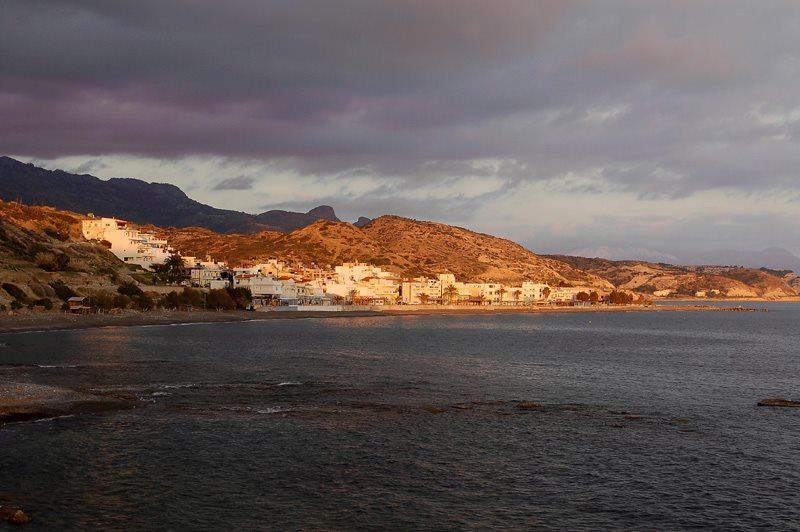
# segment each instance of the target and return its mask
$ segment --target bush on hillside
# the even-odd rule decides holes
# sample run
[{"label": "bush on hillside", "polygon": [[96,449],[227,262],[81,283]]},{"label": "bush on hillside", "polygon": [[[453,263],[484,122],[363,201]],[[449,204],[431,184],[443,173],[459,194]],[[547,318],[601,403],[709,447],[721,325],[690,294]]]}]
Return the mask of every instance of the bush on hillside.
[{"label": "bush on hillside", "polygon": [[22,301],[26,301],[28,298],[26,294],[22,289],[15,285],[11,283],[3,283],[2,287],[10,296],[16,300]]},{"label": "bush on hillside", "polygon": [[132,298],[142,296],[143,292],[135,283],[127,281],[129,282],[123,282],[117,289],[118,293]]},{"label": "bush on hillside", "polygon": [[236,303],[226,289],[215,289],[214,290],[210,290],[207,296],[207,307],[218,310],[232,310],[236,309]]},{"label": "bush on hillside", "polygon": [[64,301],[68,300],[71,297],[77,296],[77,293],[72,290],[68,285],[61,280],[57,280],[49,283],[49,284],[54,291],[57,296]]},{"label": "bush on hillside", "polygon": [[139,310],[146,311],[154,310],[157,307],[156,302],[153,297],[146,293],[142,293],[142,294],[131,299],[133,303]]},{"label": "bush on hillside", "polygon": [[52,310],[53,308],[53,304],[51,300],[46,298],[42,298],[42,299],[35,300],[31,305],[31,307],[37,306],[41,306],[47,310]]},{"label": "bush on hillside", "polygon": [[235,304],[237,309],[247,309],[252,301],[252,295],[250,289],[242,287],[233,288],[229,288],[226,289],[228,293],[231,297]]},{"label": "bush on hillside", "polygon": [[65,271],[69,268],[70,258],[65,253],[40,252],[35,255],[35,262],[38,267],[46,271],[54,272],[59,271]]}]

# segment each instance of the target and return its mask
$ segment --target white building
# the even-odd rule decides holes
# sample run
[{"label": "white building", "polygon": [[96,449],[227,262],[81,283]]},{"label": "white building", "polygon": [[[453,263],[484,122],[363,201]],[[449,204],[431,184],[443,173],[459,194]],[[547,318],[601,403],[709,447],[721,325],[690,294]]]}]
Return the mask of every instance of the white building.
[{"label": "white building", "polygon": [[522,283],[521,288],[521,298],[524,303],[531,303],[546,300],[551,288],[546,284],[527,281]]},{"label": "white building", "polygon": [[128,222],[114,218],[92,218],[82,220],[82,235],[88,240],[97,241],[109,246],[111,252],[126,263],[133,264],[148,268],[156,264],[162,264],[174,252],[168,245],[167,241],[156,237],[153,233],[143,232],[132,226]]},{"label": "white building", "polygon": [[383,302],[394,303],[398,297],[400,287],[399,280],[393,274],[373,265],[355,262],[357,263],[348,263],[335,267],[335,272],[331,279],[325,281],[325,292],[329,294],[347,299],[354,295],[359,298],[372,300],[374,302]]},{"label": "white building", "polygon": [[418,278],[403,280],[400,289],[400,301],[404,304],[408,305],[441,303],[443,294],[442,282],[439,278],[435,279],[422,277]]}]

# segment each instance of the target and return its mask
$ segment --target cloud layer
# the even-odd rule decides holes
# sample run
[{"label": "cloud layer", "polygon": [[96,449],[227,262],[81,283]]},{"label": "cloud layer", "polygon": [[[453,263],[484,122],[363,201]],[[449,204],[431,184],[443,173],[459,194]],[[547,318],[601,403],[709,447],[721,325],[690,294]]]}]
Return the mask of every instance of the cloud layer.
[{"label": "cloud layer", "polygon": [[[373,216],[378,208],[422,217],[464,220],[466,211],[478,217],[486,204],[509,210],[506,227],[487,216],[474,222],[514,234],[526,219],[511,208],[518,194],[535,189],[558,195],[619,202],[620,211],[631,203],[674,205],[676,216],[689,218],[707,214],[684,207],[701,194],[722,194],[738,204],[754,194],[774,193],[772,204],[760,203],[770,214],[800,225],[800,204],[788,201],[799,196],[800,66],[800,13],[795,2],[712,1],[434,0],[287,0],[178,1],[6,0],[0,7],[0,151],[54,162],[77,156],[89,165],[117,172],[113,157],[154,161],[212,160],[187,169],[192,184],[213,203],[241,201],[248,210],[260,207],[255,202],[310,205],[317,199]],[[225,166],[248,166],[248,173],[231,173]],[[308,183],[317,183],[319,193],[310,195]]]}]

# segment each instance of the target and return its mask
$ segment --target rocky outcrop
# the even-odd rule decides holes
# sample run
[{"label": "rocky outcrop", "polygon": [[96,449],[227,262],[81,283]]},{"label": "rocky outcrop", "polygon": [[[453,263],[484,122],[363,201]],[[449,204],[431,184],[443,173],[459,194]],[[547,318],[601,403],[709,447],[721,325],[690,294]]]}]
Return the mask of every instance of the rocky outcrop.
[{"label": "rocky outcrop", "polygon": [[0,506],[0,521],[6,521],[15,525],[24,525],[30,523],[32,519],[20,508],[12,506]]},{"label": "rocky outcrop", "polygon": [[0,425],[11,422],[26,421],[88,413],[93,413],[118,409],[131,408],[135,405],[135,401],[127,398],[86,393],[59,387],[27,383],[0,383]]}]

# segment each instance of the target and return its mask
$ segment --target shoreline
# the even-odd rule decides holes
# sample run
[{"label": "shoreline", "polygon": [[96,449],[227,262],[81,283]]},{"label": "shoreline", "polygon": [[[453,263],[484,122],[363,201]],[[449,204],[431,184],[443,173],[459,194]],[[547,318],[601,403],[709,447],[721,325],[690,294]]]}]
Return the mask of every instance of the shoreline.
[{"label": "shoreline", "polygon": [[571,307],[515,307],[501,308],[468,307],[464,308],[420,307],[399,308],[395,306],[385,309],[378,307],[368,310],[327,312],[322,311],[195,311],[163,310],[147,312],[127,311],[115,314],[72,315],[61,312],[43,312],[10,316],[0,315],[0,334],[7,333],[38,332],[62,330],[74,330],[111,327],[125,327],[214,323],[225,323],[279,319],[338,318],[404,316],[454,315],[534,314],[626,312],[688,312],[761,311],[765,309],[749,307],[744,308],[711,306],[698,303],[694,305],[673,305],[663,304],[646,306],[642,305]]}]

